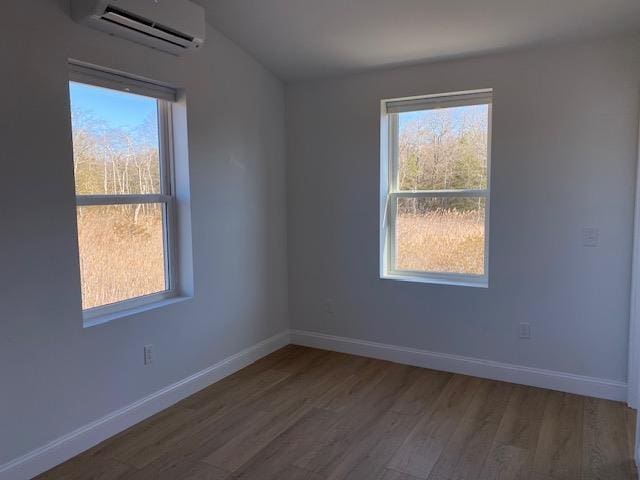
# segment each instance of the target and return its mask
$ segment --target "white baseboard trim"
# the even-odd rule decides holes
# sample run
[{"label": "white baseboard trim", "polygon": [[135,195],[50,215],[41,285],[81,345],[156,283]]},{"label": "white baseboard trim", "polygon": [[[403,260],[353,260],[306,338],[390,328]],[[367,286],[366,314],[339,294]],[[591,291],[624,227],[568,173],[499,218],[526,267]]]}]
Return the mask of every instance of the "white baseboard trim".
[{"label": "white baseboard trim", "polygon": [[252,346],[186,378],[177,382],[54,440],[20,457],[0,465],[0,480],[27,480],[65,461],[139,422],[235,372],[290,343],[290,331],[285,331]]},{"label": "white baseboard trim", "polygon": [[381,359],[404,364],[502,381],[617,401],[627,401],[627,383],[556,371],[541,369],[457,355],[441,353],[405,347],[299,330],[291,330],[291,342],[295,344],[351,354]]}]

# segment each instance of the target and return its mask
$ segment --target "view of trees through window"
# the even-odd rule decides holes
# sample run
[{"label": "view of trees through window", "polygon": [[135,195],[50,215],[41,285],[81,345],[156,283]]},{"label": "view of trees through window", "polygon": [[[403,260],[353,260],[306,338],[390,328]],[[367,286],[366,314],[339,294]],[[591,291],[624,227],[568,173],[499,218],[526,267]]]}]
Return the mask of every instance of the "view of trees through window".
[{"label": "view of trees through window", "polygon": [[[397,147],[398,191],[487,190],[488,131],[489,105],[473,105],[402,113],[398,114],[398,143]],[[484,275],[485,239],[485,196],[439,196],[435,193],[429,197],[399,197],[396,209],[396,270]]]},{"label": "view of trees through window", "polygon": [[[144,195],[161,193],[161,170],[159,156],[158,110],[157,99],[71,82],[70,87],[73,142],[74,175],[77,195]],[[165,252],[164,215],[165,203],[128,203],[115,205],[87,205],[78,207],[77,213],[83,308],[87,309],[166,290],[167,286]]]}]

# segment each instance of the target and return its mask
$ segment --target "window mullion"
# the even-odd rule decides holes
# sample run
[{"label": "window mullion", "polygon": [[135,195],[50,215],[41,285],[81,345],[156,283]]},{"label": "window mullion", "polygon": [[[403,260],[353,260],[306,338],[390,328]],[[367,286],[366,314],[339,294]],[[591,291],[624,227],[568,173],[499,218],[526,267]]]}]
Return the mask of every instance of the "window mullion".
[{"label": "window mullion", "polygon": [[488,191],[484,189],[480,190],[474,190],[471,189],[467,190],[439,190],[417,191],[394,191],[389,193],[390,197],[397,198],[403,197],[406,198],[436,198],[459,197],[463,198],[474,197],[481,197],[486,198],[488,195]]}]

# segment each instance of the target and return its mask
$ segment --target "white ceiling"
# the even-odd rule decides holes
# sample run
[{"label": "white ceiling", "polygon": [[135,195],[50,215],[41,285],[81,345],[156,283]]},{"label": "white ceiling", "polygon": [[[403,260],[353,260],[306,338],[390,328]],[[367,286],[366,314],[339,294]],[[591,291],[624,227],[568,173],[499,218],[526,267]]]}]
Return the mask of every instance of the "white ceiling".
[{"label": "white ceiling", "polygon": [[330,75],[395,64],[408,63],[501,50],[571,39],[640,30],[640,0],[196,0],[206,8],[209,22],[246,50],[283,79],[292,80]]}]

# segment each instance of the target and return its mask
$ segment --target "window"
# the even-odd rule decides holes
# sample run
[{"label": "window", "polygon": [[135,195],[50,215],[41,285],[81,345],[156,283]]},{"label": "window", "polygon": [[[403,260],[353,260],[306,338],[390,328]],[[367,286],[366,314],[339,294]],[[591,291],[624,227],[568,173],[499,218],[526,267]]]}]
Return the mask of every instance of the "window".
[{"label": "window", "polygon": [[82,302],[85,318],[90,318],[155,302],[173,296],[176,291],[176,268],[174,243],[175,206],[172,153],[172,106],[177,94],[170,88],[117,74],[79,65],[71,65],[69,88],[70,93],[79,254],[80,259]]},{"label": "window", "polygon": [[488,286],[488,247],[490,166],[490,144],[492,97],[491,89],[479,91],[382,101],[381,156],[381,277],[421,282],[481,286]]}]

